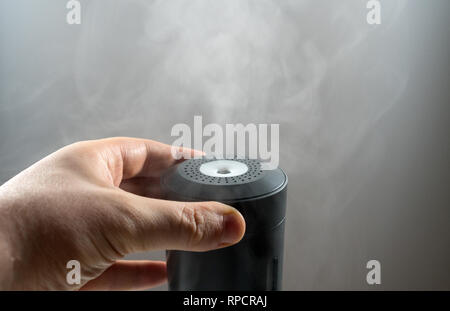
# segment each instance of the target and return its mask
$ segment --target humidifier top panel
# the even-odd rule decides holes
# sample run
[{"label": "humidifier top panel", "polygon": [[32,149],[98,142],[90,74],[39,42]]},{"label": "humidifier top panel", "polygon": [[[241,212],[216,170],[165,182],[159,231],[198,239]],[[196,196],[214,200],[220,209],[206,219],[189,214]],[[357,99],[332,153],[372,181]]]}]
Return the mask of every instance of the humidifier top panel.
[{"label": "humidifier top panel", "polygon": [[264,176],[264,171],[261,170],[260,163],[255,160],[244,159],[222,160],[214,160],[198,159],[200,160],[188,161],[180,164],[180,173],[189,180],[199,183],[216,185],[237,184],[248,183]]},{"label": "humidifier top panel", "polygon": [[181,200],[208,200],[231,201],[253,198],[270,194],[284,187],[287,182],[287,178],[283,171],[279,168],[272,170],[261,170],[261,166],[259,160],[245,159],[213,159],[203,158],[184,161],[168,171],[162,178],[162,189]]}]

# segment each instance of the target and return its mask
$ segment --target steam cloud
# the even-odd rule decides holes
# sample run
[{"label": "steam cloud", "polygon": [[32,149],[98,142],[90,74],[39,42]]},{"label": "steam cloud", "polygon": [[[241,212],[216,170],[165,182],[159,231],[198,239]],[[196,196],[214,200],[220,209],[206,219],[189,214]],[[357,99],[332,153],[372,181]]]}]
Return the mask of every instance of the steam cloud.
[{"label": "steam cloud", "polygon": [[[326,200],[323,204],[326,209],[350,200],[359,185],[359,176],[354,176],[339,190],[333,177],[347,163],[381,115],[393,106],[407,84],[404,73],[398,75],[395,63],[380,67],[380,60],[364,58],[364,45],[372,29],[365,24],[365,2],[351,1],[345,5],[331,1],[286,1],[254,0],[208,1],[204,0],[142,1],[110,1],[107,5],[90,1],[77,49],[75,70],[78,95],[82,102],[81,118],[91,111],[98,113],[99,103],[108,103],[108,110],[100,113],[113,115],[106,118],[102,125],[111,131],[132,128],[137,124],[151,123],[148,133],[141,131],[138,136],[151,136],[158,136],[169,142],[173,141],[168,135],[173,124],[180,122],[192,124],[194,114],[202,114],[206,123],[281,123],[282,167],[310,177],[325,185]],[[391,21],[402,11],[405,1],[384,4],[383,11],[392,15]],[[365,80],[366,89],[342,83],[343,76],[348,80]],[[376,153],[362,162],[360,166],[372,166],[377,162]],[[378,81],[381,74],[391,77],[381,86]],[[384,90],[383,101],[377,93],[380,88]],[[94,132],[98,129],[98,124],[90,124]],[[157,117],[164,114],[163,122]]]}]

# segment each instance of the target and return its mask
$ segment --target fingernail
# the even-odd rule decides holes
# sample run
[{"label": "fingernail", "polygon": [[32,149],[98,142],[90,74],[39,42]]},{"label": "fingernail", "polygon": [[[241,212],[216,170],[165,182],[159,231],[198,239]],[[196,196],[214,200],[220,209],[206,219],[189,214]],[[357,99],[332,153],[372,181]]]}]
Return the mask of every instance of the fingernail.
[{"label": "fingernail", "polygon": [[242,231],[242,223],[241,216],[235,212],[231,212],[231,213],[223,215],[223,229],[221,242],[220,246],[223,246],[235,243],[239,241],[241,237]]}]

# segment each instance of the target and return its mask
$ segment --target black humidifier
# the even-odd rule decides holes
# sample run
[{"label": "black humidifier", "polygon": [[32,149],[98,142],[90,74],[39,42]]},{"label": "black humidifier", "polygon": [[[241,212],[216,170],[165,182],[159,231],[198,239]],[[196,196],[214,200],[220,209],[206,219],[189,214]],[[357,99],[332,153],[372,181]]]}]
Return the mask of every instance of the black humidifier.
[{"label": "black humidifier", "polygon": [[259,161],[246,159],[221,160],[209,159],[204,158],[188,160],[170,169],[163,177],[161,181],[162,189],[167,199],[182,201],[218,201],[235,207],[243,216],[246,222],[246,231],[242,240],[237,244],[222,249],[204,252],[194,252],[174,250],[167,250],[167,267],[169,286],[169,290],[281,290],[287,182],[287,176],[281,169],[267,170],[261,170]]}]

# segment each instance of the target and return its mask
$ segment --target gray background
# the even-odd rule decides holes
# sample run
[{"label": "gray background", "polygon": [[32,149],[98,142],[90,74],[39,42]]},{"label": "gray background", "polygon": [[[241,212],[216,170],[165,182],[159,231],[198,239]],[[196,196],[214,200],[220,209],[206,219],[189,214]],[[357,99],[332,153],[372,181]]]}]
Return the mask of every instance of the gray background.
[{"label": "gray background", "polygon": [[[0,184],[50,152],[73,141],[119,135],[150,138],[171,143],[170,131],[173,125],[180,122],[192,124],[194,115],[202,115],[205,123],[280,123],[281,166],[290,177],[284,284],[284,289],[298,290],[315,289],[450,289],[450,165],[449,131],[450,123],[449,60],[450,0],[382,1],[382,25],[372,27],[366,23],[366,1],[293,1],[146,1],[82,1],[82,25],[67,26],[65,0],[0,0]],[[378,259],[382,267],[382,286],[366,285],[366,261]],[[133,255],[129,258],[162,258],[163,252]]]}]

